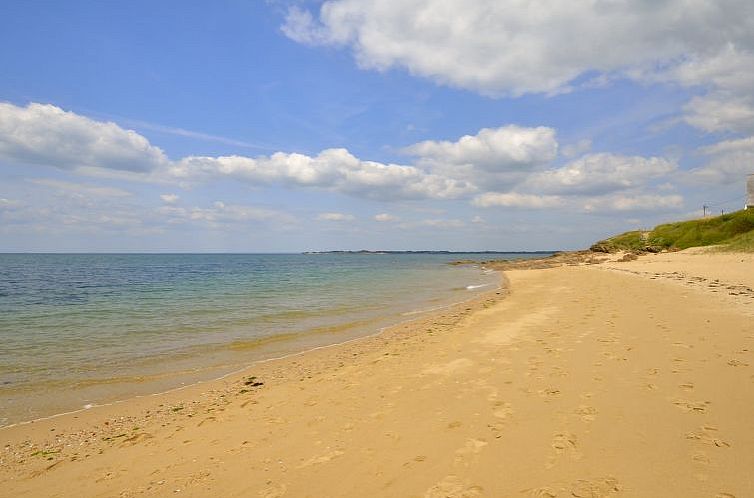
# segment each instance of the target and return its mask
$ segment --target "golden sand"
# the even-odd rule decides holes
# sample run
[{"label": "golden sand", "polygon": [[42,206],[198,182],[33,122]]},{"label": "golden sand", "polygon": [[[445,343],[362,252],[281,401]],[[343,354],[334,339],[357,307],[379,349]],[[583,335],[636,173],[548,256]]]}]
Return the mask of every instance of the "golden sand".
[{"label": "golden sand", "polygon": [[223,380],[0,430],[0,496],[127,496],[362,497],[531,497],[754,497],[754,255],[681,253],[642,256],[638,261],[507,271],[510,293],[505,297],[493,294],[435,316],[400,325],[374,337],[258,365]]}]

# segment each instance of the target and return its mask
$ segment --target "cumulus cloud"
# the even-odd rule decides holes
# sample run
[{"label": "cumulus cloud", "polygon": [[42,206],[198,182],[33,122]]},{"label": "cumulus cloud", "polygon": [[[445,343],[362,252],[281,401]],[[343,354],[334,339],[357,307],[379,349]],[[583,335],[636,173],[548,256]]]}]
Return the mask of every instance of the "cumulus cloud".
[{"label": "cumulus cloud", "polygon": [[320,213],[317,217],[318,220],[325,221],[332,221],[337,222],[352,221],[356,218],[351,214],[335,212],[326,212],[324,213]]},{"label": "cumulus cloud", "polygon": [[475,197],[472,202],[473,205],[480,207],[507,207],[537,209],[557,207],[563,204],[563,200],[559,196],[526,194],[514,192],[502,193],[489,192]]},{"label": "cumulus cloud", "polygon": [[532,171],[545,165],[556,158],[558,149],[555,130],[548,127],[523,127],[515,125],[508,125],[497,128],[484,128],[474,135],[466,135],[454,141],[427,140],[405,147],[402,151],[416,157],[417,165],[429,171],[454,179],[478,186],[483,189],[497,189],[508,186],[519,181]]},{"label": "cumulus cloud", "polygon": [[99,122],[50,105],[32,104],[26,107],[0,103],[0,157],[14,163],[36,164],[97,174],[111,170],[134,173],[127,178],[155,181],[189,183],[227,177],[255,184],[280,184],[290,186],[314,187],[362,197],[387,200],[391,199],[456,198],[474,192],[477,188],[468,182],[431,173],[412,165],[387,164],[359,159],[343,148],[326,149],[315,156],[293,153],[278,152],[269,156],[248,157],[244,156],[190,156],[170,161],[165,154],[142,136],[112,123]]},{"label": "cumulus cloud", "polygon": [[441,141],[427,140],[410,146],[404,149],[407,153],[418,157],[422,160],[436,163],[457,165],[472,164],[481,169],[493,170],[516,168],[527,168],[551,161],[556,157],[558,145],[555,136],[555,130],[547,127],[528,128],[514,125],[509,125],[495,129],[483,128],[475,135],[465,135],[455,141]]},{"label": "cumulus cloud", "polygon": [[531,190],[552,194],[597,194],[630,188],[645,184],[652,179],[668,175],[677,169],[676,164],[665,159],[656,157],[626,156],[603,153],[586,155],[559,168],[536,173],[527,179],[526,186]]},{"label": "cumulus cloud", "polygon": [[125,130],[114,123],[96,121],[71,112],[66,112],[56,106],[32,103],[23,108],[9,103],[0,103],[0,158],[20,163],[51,166],[69,170],[84,167],[94,167],[141,172],[149,171],[167,164],[168,160],[162,150],[153,146],[142,136],[130,130]]},{"label": "cumulus cloud", "polygon": [[254,158],[239,156],[207,157],[191,156],[174,163],[169,169],[169,174],[178,179],[202,179],[225,176],[255,183],[279,183],[297,186],[317,187],[375,199],[413,199],[430,198],[441,199],[456,198],[474,191],[476,187],[467,182],[429,173],[414,166],[382,163],[362,160],[354,156],[346,148],[325,149],[315,157],[296,153],[277,153],[270,156],[261,156]]},{"label": "cumulus cloud", "polygon": [[607,2],[552,2],[524,3],[514,0],[481,0],[469,3],[434,0],[388,0],[377,2],[366,0],[327,0],[315,15],[296,7],[290,10],[283,28],[285,34],[298,42],[350,47],[361,67],[382,70],[397,66],[441,83],[474,90],[491,95],[518,95],[534,92],[554,93],[568,90],[575,79],[588,72],[612,73],[637,68],[669,66],[690,58],[701,60],[711,57],[730,44],[749,51],[754,44],[754,4],[747,0],[724,0],[720,2],[675,0],[659,2],[637,2],[626,0]]},{"label": "cumulus cloud", "polygon": [[[662,158],[597,154],[589,154],[558,168],[545,169],[557,158],[558,146],[555,130],[547,127],[525,127],[513,125],[483,129],[455,140],[426,140],[407,147],[402,151],[413,158],[413,165],[362,160],[343,148],[326,149],[315,155],[281,152],[266,156],[188,156],[172,161],[142,136],[111,123],[102,123],[54,107],[31,104],[24,108],[5,103],[0,108],[0,128],[8,132],[0,137],[0,157],[15,163],[37,162],[86,174],[116,171],[118,175],[128,174],[129,178],[185,186],[221,179],[231,179],[257,186],[271,185],[312,188],[376,200],[430,199],[441,200],[473,198],[473,204],[482,207],[495,206],[540,209],[563,205],[562,197],[599,195],[638,187],[675,170],[675,164]],[[171,222],[203,221],[211,223],[260,219],[272,213],[235,206],[187,209],[175,206],[180,197],[171,192],[159,196],[165,205],[162,214],[171,214]],[[93,197],[123,197],[131,194],[119,189],[47,179],[39,181],[91,204]],[[708,151],[709,156],[730,158],[732,153]],[[750,152],[738,151],[737,164],[749,157]],[[384,212],[376,221],[390,221]],[[122,158],[130,158],[127,172]],[[715,166],[715,171],[724,171],[724,166]],[[329,220],[347,220],[336,216]],[[83,159],[74,163],[73,156]]]}]

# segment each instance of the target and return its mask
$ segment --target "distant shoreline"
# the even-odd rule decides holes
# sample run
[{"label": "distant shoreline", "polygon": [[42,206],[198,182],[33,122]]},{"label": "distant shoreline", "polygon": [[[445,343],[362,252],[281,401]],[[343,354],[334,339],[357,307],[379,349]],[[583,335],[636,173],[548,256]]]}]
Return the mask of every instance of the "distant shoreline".
[{"label": "distant shoreline", "polygon": [[562,251],[557,250],[521,251],[458,251],[436,250],[331,250],[329,251],[305,251],[300,254],[551,254]]}]

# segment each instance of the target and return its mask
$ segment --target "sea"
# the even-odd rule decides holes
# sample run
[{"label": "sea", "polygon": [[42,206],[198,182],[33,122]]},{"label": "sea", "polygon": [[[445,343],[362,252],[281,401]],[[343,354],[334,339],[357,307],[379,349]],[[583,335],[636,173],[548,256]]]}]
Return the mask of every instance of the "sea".
[{"label": "sea", "polygon": [[543,254],[511,253],[489,254],[394,254],[322,253],[314,254],[0,254],[0,427],[137,396],[145,395],[219,377],[260,360],[274,358],[377,333],[381,328],[467,300],[500,286],[500,275],[479,265],[449,265],[454,260],[539,257]]}]

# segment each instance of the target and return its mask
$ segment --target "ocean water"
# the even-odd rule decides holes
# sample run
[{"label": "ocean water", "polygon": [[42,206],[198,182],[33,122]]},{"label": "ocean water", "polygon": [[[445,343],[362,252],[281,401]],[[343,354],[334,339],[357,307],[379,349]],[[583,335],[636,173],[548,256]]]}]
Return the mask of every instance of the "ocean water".
[{"label": "ocean water", "polygon": [[[475,266],[450,266],[448,261],[470,258],[492,258],[488,255],[436,254],[77,254],[0,254],[0,426],[142,394],[152,393],[219,376],[259,360],[368,335],[386,326],[472,297],[499,285],[499,275]],[[528,257],[532,255],[510,253],[500,257]]]}]

